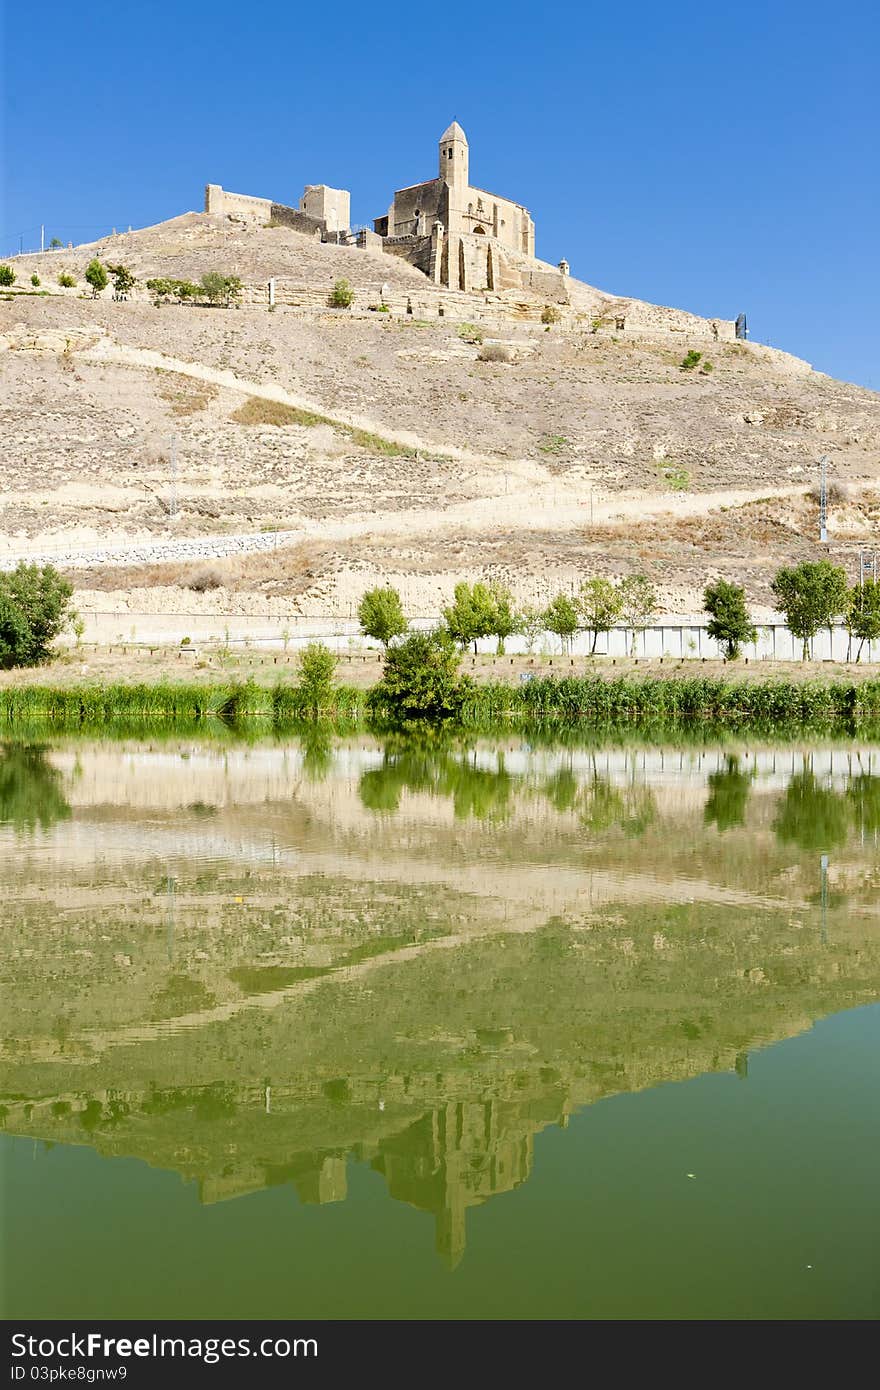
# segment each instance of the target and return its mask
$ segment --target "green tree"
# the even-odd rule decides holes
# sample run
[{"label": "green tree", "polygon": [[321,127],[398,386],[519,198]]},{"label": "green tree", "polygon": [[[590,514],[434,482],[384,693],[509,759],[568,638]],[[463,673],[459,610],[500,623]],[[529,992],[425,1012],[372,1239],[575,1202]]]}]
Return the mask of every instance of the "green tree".
[{"label": "green tree", "polygon": [[620,583],[619,592],[622,618],[632,633],[632,655],[636,656],[638,632],[643,633],[657,613],[658,603],[654,587],[648,578],[642,574],[626,576]]},{"label": "green tree", "polygon": [[[241,299],[242,285],[240,278],[236,276],[227,275],[219,271],[208,271],[202,276],[199,288],[201,293],[212,303],[221,303],[227,307],[234,301]],[[188,297],[188,290],[189,282],[175,282],[175,289],[179,296],[183,298]],[[181,286],[187,286],[187,293],[181,295]]]},{"label": "green tree", "polygon": [[463,581],[454,588],[454,604],[443,610],[443,618],[450,637],[464,650],[472,643],[475,654],[480,639],[493,633],[496,615],[494,598],[489,587],[479,581],[472,586]]},{"label": "green tree", "polygon": [[514,608],[514,601],[510,590],[501,584],[493,583],[489,587],[492,604],[490,635],[496,636],[497,640],[496,655],[505,655],[505,640],[520,630],[520,619]]},{"label": "green tree", "polygon": [[106,287],[108,283],[108,271],[96,256],[89,263],[85,272],[85,279],[91,287],[93,297],[96,298]]},{"label": "green tree", "polygon": [[464,699],[473,684],[459,673],[459,659],[448,633],[441,631],[411,633],[400,643],[389,648],[382,678],[370,691],[367,698],[367,707],[373,716],[389,718],[393,721],[424,719],[439,721],[459,718]]},{"label": "green tree", "polygon": [[363,595],[358,611],[360,627],[363,634],[382,643],[386,650],[393,639],[406,633],[408,629],[408,623],[403,611],[400,595],[396,589],[391,586],[370,589]]},{"label": "green tree", "polygon": [[609,631],[614,627],[621,615],[621,599],[619,591],[611,581],[605,578],[595,577],[582,584],[575,605],[586,630],[592,632],[590,655],[595,653],[599,635]]},{"label": "green tree", "polygon": [[757,631],[747,608],[744,589],[723,579],[719,579],[706,587],[703,594],[704,610],[709,614],[708,633],[723,649],[725,660],[734,660],[738,657],[742,643],[753,642],[757,639]]},{"label": "green tree", "polygon": [[49,244],[49,249],[59,249],[62,247],[62,243],[60,239],[55,235],[51,240]]},{"label": "green tree", "polygon": [[822,627],[827,627],[831,635],[834,622],[848,612],[849,591],[844,570],[825,559],[817,562],[804,562],[793,568],[784,567],[779,570],[771,584],[772,591],[790,632],[803,643],[803,659],[808,660],[816,632]]},{"label": "green tree", "polygon": [[125,266],[121,264],[113,266],[108,264],[106,268],[113,278],[114,290],[118,296],[126,296],[135,286],[136,280],[132,272]]},{"label": "green tree", "polygon": [[340,308],[350,308],[354,300],[354,291],[349,281],[345,278],[341,278],[336,281],[330,296],[330,303],[331,307]]},{"label": "green tree", "polygon": [[574,603],[568,595],[561,593],[553,598],[544,613],[544,629],[559,637],[563,653],[570,649],[571,642],[579,627],[578,613]]},{"label": "green tree", "polygon": [[854,586],[850,591],[846,619],[849,641],[847,659],[850,658],[852,641],[854,637],[859,643],[856,659],[860,660],[864,645],[880,639],[880,583],[873,579],[867,579],[860,585]]},{"label": "green tree", "polygon": [[16,273],[12,267],[7,264],[0,264],[0,287],[10,287],[15,283],[16,277]]},{"label": "green tree", "polygon": [[521,608],[517,622],[517,630],[524,635],[527,651],[531,654],[539,637],[545,629],[545,610],[534,604],[526,604]]},{"label": "green tree", "polygon": [[36,664],[49,656],[51,645],[71,616],[70,605],[73,591],[71,585],[50,565],[40,566],[21,563],[10,573],[0,574],[0,667],[7,668]]},{"label": "green tree", "polygon": [[304,708],[315,717],[332,707],[334,692],[334,678],[338,658],[321,642],[311,642],[299,653],[298,664],[299,677],[298,688],[302,695]]}]

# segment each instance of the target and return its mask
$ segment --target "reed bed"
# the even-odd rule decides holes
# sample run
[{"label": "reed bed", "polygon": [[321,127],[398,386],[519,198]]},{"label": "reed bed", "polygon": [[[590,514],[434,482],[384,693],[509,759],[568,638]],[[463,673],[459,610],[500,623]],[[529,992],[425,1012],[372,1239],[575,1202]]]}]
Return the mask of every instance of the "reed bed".
[{"label": "reed bed", "polygon": [[[469,687],[460,719],[464,729],[490,732],[501,727],[589,730],[656,725],[681,729],[709,724],[722,728],[756,731],[880,727],[880,682],[726,680],[719,678],[604,678],[590,677],[539,677],[518,686],[490,682]],[[141,726],[203,727],[207,724],[244,725],[250,722],[272,730],[319,719],[354,727],[367,721],[367,691],[340,685],[316,708],[307,690],[293,683],[262,687],[252,682],[216,684],[162,682],[134,684],[8,687],[0,689],[0,728],[48,726],[61,730],[85,729],[105,732],[122,728],[133,733]]]}]

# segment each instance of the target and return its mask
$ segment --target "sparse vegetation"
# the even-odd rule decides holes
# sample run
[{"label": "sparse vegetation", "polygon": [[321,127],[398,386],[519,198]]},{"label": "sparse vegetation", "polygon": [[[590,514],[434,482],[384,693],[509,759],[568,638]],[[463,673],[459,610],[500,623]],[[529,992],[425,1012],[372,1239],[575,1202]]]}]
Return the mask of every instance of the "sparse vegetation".
[{"label": "sparse vegetation", "polygon": [[565,436],[557,434],[551,434],[544,437],[539,446],[540,452],[552,455],[560,455],[566,452],[569,447],[569,441]]},{"label": "sparse vegetation", "polygon": [[457,334],[463,341],[476,345],[482,344],[484,337],[483,329],[474,324],[467,322],[463,322],[458,325]]},{"label": "sparse vegetation", "polygon": [[354,302],[355,292],[347,278],[340,278],[335,283],[329,299],[330,307],[349,309]]},{"label": "sparse vegetation", "polygon": [[674,491],[687,491],[690,485],[690,474],[688,470],[680,467],[674,468],[667,468],[663,470],[663,476],[669,488]]},{"label": "sparse vegetation", "polygon": [[10,265],[6,264],[0,264],[0,287],[8,288],[14,285],[16,278],[16,273]]},{"label": "sparse vegetation", "polygon": [[39,288],[41,284],[41,280],[39,274],[33,273],[30,278],[30,282],[33,288]]},{"label": "sparse vegetation", "polygon": [[224,587],[225,579],[223,572],[217,566],[200,566],[184,582],[186,587],[194,592],[202,593]]},{"label": "sparse vegetation", "polygon": [[478,353],[478,360],[483,362],[496,363],[510,363],[512,360],[511,353],[508,347],[500,343],[489,343],[482,346]]},{"label": "sparse vegetation", "polygon": [[58,277],[57,282],[60,287],[65,288],[74,288],[76,284],[76,281],[74,276],[66,272],[61,272]]},{"label": "sparse vegetation", "polygon": [[541,323],[548,326],[558,323],[561,319],[561,315],[560,310],[554,305],[548,304],[544,306],[541,315]]},{"label": "sparse vegetation", "polygon": [[679,365],[681,371],[688,371],[692,370],[699,364],[702,359],[702,355],[698,350],[690,349],[685,355]]},{"label": "sparse vegetation", "polygon": [[272,425],[281,427],[288,426],[308,427],[334,423],[327,417],[283,403],[258,397],[249,397],[229,416],[232,420],[243,425],[256,426]]}]

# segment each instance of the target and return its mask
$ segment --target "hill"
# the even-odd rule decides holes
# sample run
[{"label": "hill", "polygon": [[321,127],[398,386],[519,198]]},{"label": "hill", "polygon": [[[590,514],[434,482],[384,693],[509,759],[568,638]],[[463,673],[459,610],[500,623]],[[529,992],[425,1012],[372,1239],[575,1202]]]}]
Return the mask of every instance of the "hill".
[{"label": "hill", "polygon": [[[343,615],[376,575],[399,583],[412,612],[434,613],[459,578],[502,577],[524,598],[538,598],[586,573],[650,572],[670,612],[693,612],[707,573],[721,572],[746,584],[753,602],[769,604],[769,580],[778,563],[816,555],[816,463],[827,454],[833,487],[830,528],[834,552],[850,565],[877,533],[880,397],[826,376],[782,352],[741,341],[714,341],[708,321],[608,295],[572,280],[557,323],[542,324],[543,300],[524,291],[467,295],[445,291],[392,254],[322,243],[287,228],[248,227],[194,212],[163,224],[72,250],[15,258],[16,284],[0,303],[5,453],[0,463],[0,543],[9,556],[46,554],[72,566],[83,610],[123,600],[142,611],[268,612],[271,599],[293,612]],[[240,309],[169,303],[158,309],[142,283],[153,276],[196,279],[212,268],[240,276],[246,300]],[[92,255],[131,267],[140,283],[129,301],[84,297],[83,272]],[[237,559],[217,561],[221,587],[196,595],[187,589],[198,561],[181,541],[203,538],[206,557],[231,535],[245,538]],[[271,557],[248,553],[248,540],[272,529],[289,533]],[[342,277],[357,291],[351,310],[330,309],[329,290]],[[266,282],[272,277],[283,301],[269,309]],[[73,290],[56,285],[61,271],[78,279]],[[690,350],[701,354],[694,368],[681,367]]]}]

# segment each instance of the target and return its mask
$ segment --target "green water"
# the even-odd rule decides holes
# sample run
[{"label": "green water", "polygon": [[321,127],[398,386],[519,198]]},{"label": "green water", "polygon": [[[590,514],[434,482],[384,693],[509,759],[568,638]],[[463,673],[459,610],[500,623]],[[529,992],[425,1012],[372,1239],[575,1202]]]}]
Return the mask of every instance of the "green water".
[{"label": "green water", "polygon": [[876,1317],[880,1311],[876,1158],[880,1141],[880,750],[854,743],[671,748],[535,748],[520,738],[428,747],[366,738],[237,744],[191,738],[136,742],[65,741],[0,747],[3,1310],[5,1317]]}]

